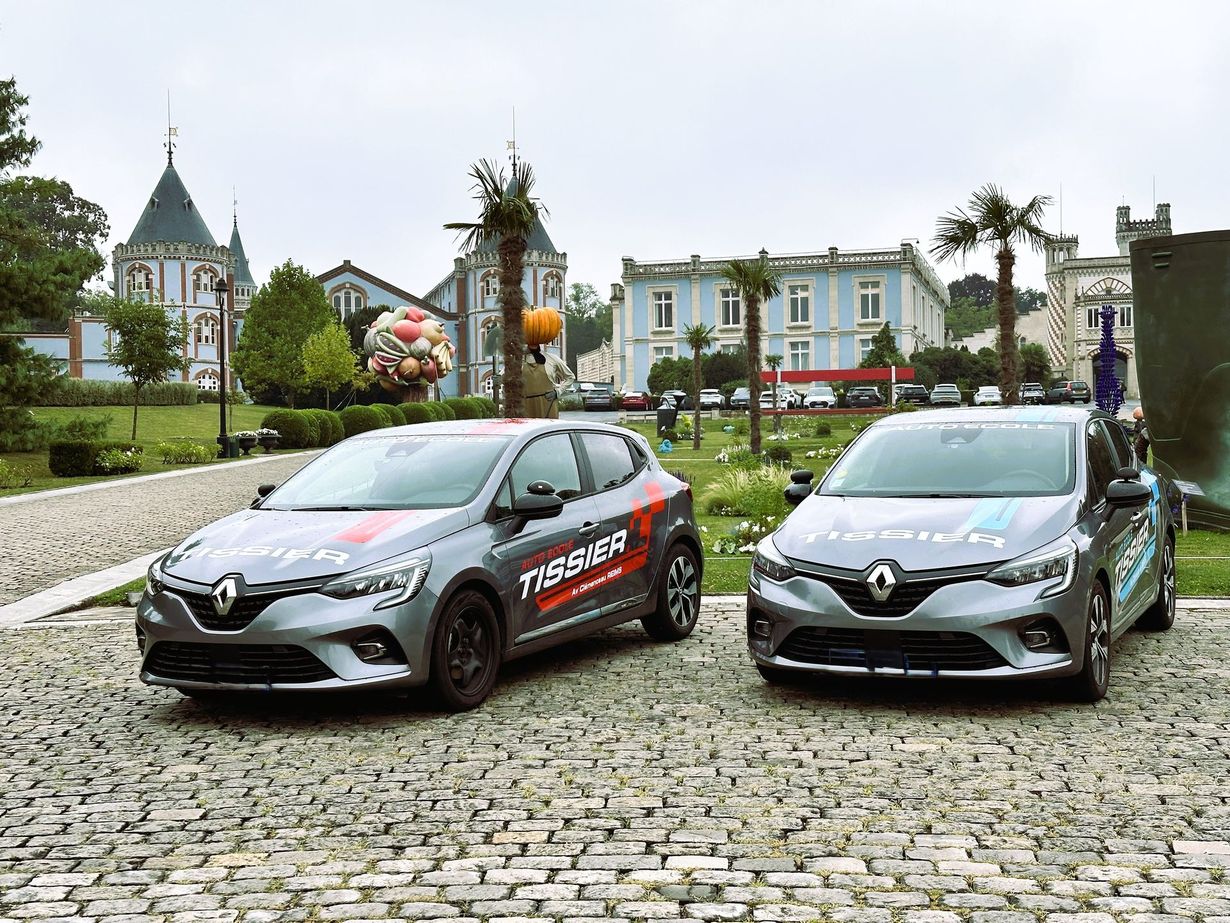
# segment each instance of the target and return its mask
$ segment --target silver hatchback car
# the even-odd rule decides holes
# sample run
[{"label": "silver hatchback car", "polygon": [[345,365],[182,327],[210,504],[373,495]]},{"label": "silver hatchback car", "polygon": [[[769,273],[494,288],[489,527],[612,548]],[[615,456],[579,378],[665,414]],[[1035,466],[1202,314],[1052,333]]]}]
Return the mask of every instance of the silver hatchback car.
[{"label": "silver hatchback car", "polygon": [[798,506],[777,530],[760,542],[753,562],[746,610],[749,653],[763,676],[771,682],[790,680],[805,672],[907,677],[1024,678],[1063,677],[1081,699],[1097,700],[1108,691],[1112,641],[1134,624],[1161,631],[1172,626],[1175,610],[1174,527],[1167,481],[1137,463],[1119,422],[1102,412],[1042,407],[938,410],[899,415],[876,422],[857,437],[813,492],[810,472],[796,472],[786,498]]},{"label": "silver hatchback car", "polygon": [[224,518],[191,535],[151,567],[135,621],[143,681],[197,696],[226,692],[404,687],[429,683],[441,705],[450,710],[472,709],[492,691],[500,663],[636,618],[655,640],[681,640],[693,630],[699,612],[702,559],[689,486],[664,472],[641,436],[613,426],[539,420],[484,420],[426,424],[375,431],[348,439],[313,460],[280,486],[264,488],[252,508]]}]

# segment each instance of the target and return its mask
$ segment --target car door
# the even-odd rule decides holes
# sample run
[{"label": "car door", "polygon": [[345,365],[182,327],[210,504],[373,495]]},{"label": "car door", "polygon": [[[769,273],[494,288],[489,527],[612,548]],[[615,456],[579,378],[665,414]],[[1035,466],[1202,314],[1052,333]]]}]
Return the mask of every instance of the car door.
[{"label": "car door", "polygon": [[[1160,490],[1154,489],[1154,499],[1145,507],[1132,511],[1129,520],[1132,527],[1120,551],[1125,581],[1131,584],[1125,616],[1134,620],[1137,614],[1153,601],[1157,586],[1161,559],[1159,541],[1164,541],[1161,532],[1162,514],[1158,498]],[[1102,419],[1099,423],[1111,445],[1114,461],[1119,468],[1140,468],[1122,426],[1115,422]],[[1141,482],[1153,486],[1157,479],[1149,472],[1141,472]]]},{"label": "car door", "polygon": [[605,569],[592,577],[593,581],[601,580],[600,589],[604,612],[615,611],[640,603],[650,591],[651,533],[649,518],[652,501],[661,497],[661,490],[644,482],[645,459],[625,437],[610,433],[582,432],[577,435],[588,470],[601,523],[595,556],[602,561]]},{"label": "car door", "polygon": [[1115,478],[1119,467],[1110,442],[1101,421],[1093,420],[1085,426],[1087,467],[1090,502],[1093,513],[1093,546],[1097,555],[1107,558],[1111,579],[1112,615],[1112,633],[1118,633],[1124,622],[1131,619],[1134,602],[1133,591],[1140,580],[1128,579],[1126,550],[1139,519],[1134,517],[1137,511],[1109,506],[1105,500],[1107,487]]},{"label": "car door", "polygon": [[[601,527],[594,497],[585,492],[573,442],[567,431],[537,437],[519,453],[497,495],[491,515],[497,520],[492,550],[498,581],[505,590],[512,637],[519,644],[547,634],[568,622],[582,621],[594,614],[592,598],[572,594],[575,579],[584,569],[586,548]],[[549,482],[564,502],[559,516],[522,523],[512,514],[512,499],[527,492],[529,483],[541,480]]]}]

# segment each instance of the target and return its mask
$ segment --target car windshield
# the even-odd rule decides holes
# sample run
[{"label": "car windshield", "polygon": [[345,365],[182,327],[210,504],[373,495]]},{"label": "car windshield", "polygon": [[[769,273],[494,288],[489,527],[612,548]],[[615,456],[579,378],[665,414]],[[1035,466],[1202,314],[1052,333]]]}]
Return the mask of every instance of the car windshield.
[{"label": "car windshield", "polygon": [[1058,496],[1073,491],[1076,459],[1072,424],[1004,421],[988,422],[970,421],[876,425],[858,438],[827,474],[818,493],[832,496],[917,497],[1001,497]]},{"label": "car windshield", "polygon": [[436,509],[463,506],[472,501],[487,481],[494,466],[510,442],[510,437],[436,434],[393,435],[353,439],[340,444],[290,478],[261,504],[262,509],[293,510],[353,510]]}]

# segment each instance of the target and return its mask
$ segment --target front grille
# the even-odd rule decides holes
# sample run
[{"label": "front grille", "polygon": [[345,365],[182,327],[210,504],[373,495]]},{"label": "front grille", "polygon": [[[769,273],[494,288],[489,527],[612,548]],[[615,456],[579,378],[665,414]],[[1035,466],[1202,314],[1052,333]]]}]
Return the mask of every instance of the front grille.
[{"label": "front grille", "polygon": [[865,582],[855,579],[850,580],[815,574],[806,574],[812,578],[825,583],[843,600],[850,609],[859,614],[874,617],[900,617],[910,613],[936,590],[947,585],[981,578],[981,574],[952,576],[922,580],[914,580],[896,585],[887,600],[880,602],[875,600]]},{"label": "front grille", "polygon": [[188,607],[196,621],[204,628],[214,631],[237,631],[246,627],[274,601],[294,593],[268,593],[252,595],[242,595],[236,598],[228,614],[223,616],[216,612],[212,598],[208,595],[200,594],[169,588],[168,592],[182,599]]},{"label": "front grille", "polygon": [[143,670],[165,679],[220,683],[253,684],[302,684],[337,678],[336,674],[305,649],[291,645],[243,645],[179,642],[160,642],[155,644],[145,662]]},{"label": "front grille", "polygon": [[959,632],[891,631],[836,628],[803,627],[794,630],[776,651],[778,655],[798,662],[869,669],[881,668],[902,669],[909,673],[929,673],[937,671],[979,671],[1005,666],[1008,661],[976,635]]}]

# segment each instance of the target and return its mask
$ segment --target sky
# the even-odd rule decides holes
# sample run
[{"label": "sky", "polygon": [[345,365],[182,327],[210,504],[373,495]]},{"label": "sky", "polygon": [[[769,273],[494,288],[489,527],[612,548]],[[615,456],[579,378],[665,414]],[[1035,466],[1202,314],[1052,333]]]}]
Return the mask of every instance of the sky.
[{"label": "sky", "polygon": [[[850,2],[585,0],[334,2],[255,0],[200,5],[0,0],[0,76],[13,76],[28,99],[29,128],[44,144],[28,172],[62,178],[111,216],[110,248],[127,239],[164,166],[168,90],[177,143],[175,165],[219,244],[229,239],[233,187],[246,252],[258,283],[288,258],[318,274],[346,260],[421,296],[450,272],[458,243],[442,224],[475,217],[467,169],[482,157],[505,163],[515,107],[518,150],[535,169],[548,232],[569,260],[568,281],[592,283],[605,298],[626,254],[641,260],[742,255],[892,247],[909,238],[929,247],[937,219],[991,181],[1017,202],[1041,193],[1055,197],[1044,226],[1062,232],[1079,235],[1081,256],[1114,255],[1114,208],[1127,203],[1134,218],[1151,217],[1155,200],[1170,202],[1176,234],[1230,225],[1230,189],[1224,167],[1230,134],[1224,90],[1230,83],[1230,5],[1219,0],[1157,2],[886,0]],[[995,269],[989,249],[965,261],[935,264],[943,280]],[[1026,252],[1018,259],[1017,284],[1043,289],[1042,257]]]}]

